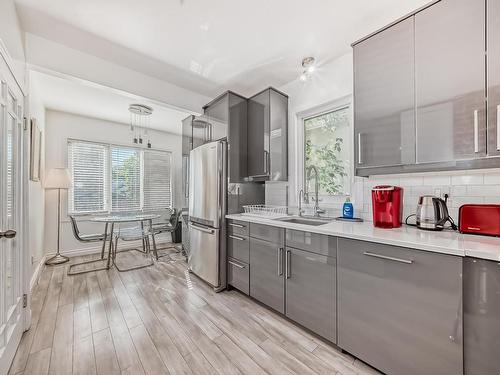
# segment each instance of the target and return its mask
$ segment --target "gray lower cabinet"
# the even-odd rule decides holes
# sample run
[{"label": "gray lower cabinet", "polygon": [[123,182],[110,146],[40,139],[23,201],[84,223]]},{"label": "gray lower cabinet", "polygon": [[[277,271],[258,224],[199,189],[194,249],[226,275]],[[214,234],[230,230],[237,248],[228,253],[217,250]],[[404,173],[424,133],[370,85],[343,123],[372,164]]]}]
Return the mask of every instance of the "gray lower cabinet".
[{"label": "gray lower cabinet", "polygon": [[468,258],[464,258],[464,366],[466,375],[500,374],[500,262]]},{"label": "gray lower cabinet", "polygon": [[249,293],[249,264],[233,258],[229,257],[228,260],[228,284],[248,295]]},{"label": "gray lower cabinet", "polygon": [[284,252],[283,243],[270,242],[255,238],[250,238],[250,262],[251,266],[250,275],[250,296],[279,312],[284,313],[284,282],[284,263],[283,265]]},{"label": "gray lower cabinet", "polygon": [[339,239],[338,256],[338,343],[340,347],[387,374],[419,375],[423,374],[444,375],[458,375],[463,373],[462,296],[462,258],[348,239]]},{"label": "gray lower cabinet", "polygon": [[286,252],[286,316],[321,336],[335,343],[336,339],[336,258],[317,254],[287,247]]}]

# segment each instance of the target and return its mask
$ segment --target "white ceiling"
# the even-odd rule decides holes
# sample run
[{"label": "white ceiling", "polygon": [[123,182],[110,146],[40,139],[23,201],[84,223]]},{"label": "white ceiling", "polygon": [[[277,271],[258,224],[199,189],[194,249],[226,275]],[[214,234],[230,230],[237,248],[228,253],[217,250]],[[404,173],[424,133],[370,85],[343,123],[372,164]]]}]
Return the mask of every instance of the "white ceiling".
[{"label": "white ceiling", "polygon": [[428,0],[310,0],[306,1],[288,0],[105,0],[15,0],[22,26],[27,31],[115,62],[206,95],[215,95],[224,90],[231,89],[248,95],[270,85],[278,87],[297,78],[300,73],[300,61],[304,56],[314,55],[320,64],[328,62],[350,51],[350,43],[430,1]]},{"label": "white ceiling", "polygon": [[154,129],[181,135],[181,121],[189,115],[189,113],[170,108],[152,101],[92,84],[87,82],[58,77],[39,72],[33,71],[29,74],[31,83],[47,109],[57,110],[119,123],[128,124],[130,120],[128,106],[133,103],[145,104],[153,108],[150,126]]}]

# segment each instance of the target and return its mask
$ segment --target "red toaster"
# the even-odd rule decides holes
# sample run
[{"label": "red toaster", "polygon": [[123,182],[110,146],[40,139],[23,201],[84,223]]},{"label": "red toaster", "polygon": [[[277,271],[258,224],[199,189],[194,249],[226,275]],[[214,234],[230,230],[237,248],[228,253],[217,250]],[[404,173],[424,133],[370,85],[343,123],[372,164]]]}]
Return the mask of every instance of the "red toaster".
[{"label": "red toaster", "polygon": [[459,232],[464,233],[496,236],[500,236],[500,205],[490,204],[465,204],[460,207],[459,212]]}]

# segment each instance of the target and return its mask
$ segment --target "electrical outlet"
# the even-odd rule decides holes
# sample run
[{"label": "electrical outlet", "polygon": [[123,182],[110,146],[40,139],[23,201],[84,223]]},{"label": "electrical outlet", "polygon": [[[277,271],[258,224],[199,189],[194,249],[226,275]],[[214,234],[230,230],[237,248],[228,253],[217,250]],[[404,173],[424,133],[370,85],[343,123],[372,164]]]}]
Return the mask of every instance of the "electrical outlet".
[{"label": "electrical outlet", "polygon": [[434,191],[434,195],[437,197],[441,197],[441,189],[439,188],[435,188]]}]

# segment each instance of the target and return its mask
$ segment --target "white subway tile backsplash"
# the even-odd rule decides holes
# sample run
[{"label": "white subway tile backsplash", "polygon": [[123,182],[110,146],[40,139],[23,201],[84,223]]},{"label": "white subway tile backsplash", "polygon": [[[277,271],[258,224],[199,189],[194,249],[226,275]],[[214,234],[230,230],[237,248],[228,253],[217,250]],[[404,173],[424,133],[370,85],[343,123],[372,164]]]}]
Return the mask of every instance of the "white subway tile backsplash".
[{"label": "white subway tile backsplash", "polygon": [[449,201],[448,205],[451,207],[459,209],[458,208],[461,206],[465,204],[480,204],[484,203],[484,197],[475,197],[467,196],[469,197],[464,197],[456,196],[458,197],[454,197]]},{"label": "white subway tile backsplash", "polygon": [[413,186],[415,187],[411,187],[411,195],[415,196],[428,195],[432,195],[434,192],[434,190],[432,186]]},{"label": "white subway tile backsplash", "polygon": [[424,176],[424,181],[423,179],[424,185],[438,186],[441,185],[448,185],[448,187],[451,183],[451,176],[447,175],[438,175],[436,176]]},{"label": "white subway tile backsplash", "polygon": [[465,186],[453,186],[451,190],[450,196],[452,197],[457,196],[465,196],[467,193],[467,187]]},{"label": "white subway tile backsplash", "polygon": [[500,197],[500,185],[473,185],[471,186],[467,186],[467,195],[472,196],[493,197]]},{"label": "white subway tile backsplash", "polygon": [[418,186],[423,185],[423,177],[421,176],[417,176],[419,177],[404,177],[400,178],[400,186],[405,187]]},{"label": "white subway tile backsplash", "polygon": [[484,184],[488,185],[492,184],[496,184],[500,185],[500,173],[495,173],[493,174],[485,174],[484,177]]},{"label": "white subway tile backsplash", "polygon": [[483,174],[475,174],[471,175],[457,175],[451,176],[451,184],[454,185],[478,185],[483,184],[484,180],[484,178]]}]

